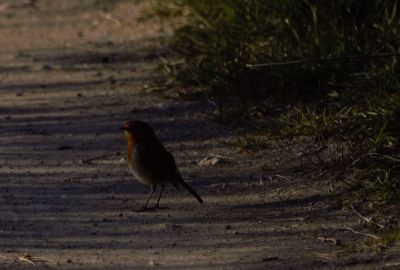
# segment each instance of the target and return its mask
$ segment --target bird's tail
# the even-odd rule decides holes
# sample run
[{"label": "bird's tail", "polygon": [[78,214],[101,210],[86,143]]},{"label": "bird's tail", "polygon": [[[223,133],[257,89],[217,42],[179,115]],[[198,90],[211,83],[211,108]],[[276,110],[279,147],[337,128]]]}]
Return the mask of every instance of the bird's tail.
[{"label": "bird's tail", "polygon": [[198,202],[202,204],[203,202],[202,198],[186,183],[183,181],[179,183],[185,188],[196,198]]}]

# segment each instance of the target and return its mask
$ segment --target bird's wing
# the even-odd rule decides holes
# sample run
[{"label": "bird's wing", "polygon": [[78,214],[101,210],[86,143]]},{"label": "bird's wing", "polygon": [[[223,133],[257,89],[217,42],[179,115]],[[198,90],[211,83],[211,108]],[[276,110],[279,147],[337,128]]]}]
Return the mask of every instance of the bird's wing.
[{"label": "bird's wing", "polygon": [[161,183],[168,182],[175,186],[178,190],[180,185],[187,190],[197,199],[199,203],[203,203],[203,201],[199,195],[183,180],[181,175],[176,166],[174,157],[157,141],[144,145],[139,145],[135,148],[140,156],[140,161],[142,164],[142,166],[146,168],[146,173],[152,177],[156,178]]},{"label": "bird's wing", "polygon": [[173,156],[167,151],[161,143],[157,142],[146,142],[146,144],[138,144],[136,148],[137,154],[143,167],[146,168],[147,173],[161,182],[171,182],[175,186],[183,181],[181,176],[176,166],[175,160]]}]

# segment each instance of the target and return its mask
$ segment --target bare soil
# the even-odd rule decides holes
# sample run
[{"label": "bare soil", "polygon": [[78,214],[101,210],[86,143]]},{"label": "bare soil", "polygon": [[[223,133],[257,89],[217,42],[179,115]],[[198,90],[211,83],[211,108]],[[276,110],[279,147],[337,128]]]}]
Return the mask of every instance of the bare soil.
[{"label": "bare soil", "polygon": [[[247,153],[220,142],[234,140],[235,132],[214,124],[206,115],[214,110],[207,102],[170,99],[149,91],[149,86],[161,77],[156,70],[166,52],[165,41],[172,32],[156,20],[138,21],[149,6],[149,2],[124,1],[62,0],[12,1],[0,1],[0,269],[400,269],[399,247],[395,246],[379,252],[361,247],[370,237],[358,233],[365,232],[358,216],[352,212],[336,208],[330,195],[328,180],[299,171],[290,164],[297,151],[296,144],[272,145],[262,151]],[[140,119],[150,123],[162,141],[176,158],[178,166],[187,181],[203,198],[206,204],[200,205],[186,191],[177,191],[169,187],[162,201],[164,209],[142,213],[134,212],[146,199],[149,189],[134,180],[125,163],[124,141],[118,126],[127,119]],[[198,164],[204,157],[217,157],[218,163],[207,167]]]}]

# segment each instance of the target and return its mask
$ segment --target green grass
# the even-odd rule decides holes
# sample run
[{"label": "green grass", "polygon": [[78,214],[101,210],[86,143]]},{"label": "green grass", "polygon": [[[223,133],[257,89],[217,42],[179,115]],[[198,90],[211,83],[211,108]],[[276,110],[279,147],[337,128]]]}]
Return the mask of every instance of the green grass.
[{"label": "green grass", "polygon": [[348,186],[347,201],[364,205],[372,204],[374,209],[383,213],[386,206],[399,204],[400,114],[400,3],[396,0],[348,0],[328,1],[306,0],[163,0],[155,5],[153,16],[179,16],[187,23],[179,25],[170,43],[175,58],[183,60],[162,65],[169,77],[168,86],[173,88],[177,85],[207,91],[207,97],[213,99],[219,106],[212,118],[221,124],[249,129],[248,135],[238,137],[232,145],[246,151],[267,148],[272,138],[306,136],[331,150],[315,160],[321,163],[319,167],[340,177]]},{"label": "green grass", "polygon": [[[177,9],[186,10],[188,24],[176,30],[172,46],[178,54],[186,58],[186,63],[180,70],[177,79],[188,84],[199,84],[211,87],[215,93],[232,94],[245,98],[258,98],[267,96],[272,94],[276,96],[298,98],[316,99],[331,86],[347,84],[356,87],[367,87],[375,85],[391,88],[398,87],[398,75],[399,69],[398,58],[390,55],[398,54],[400,28],[397,1],[367,0],[362,2],[353,0],[341,0],[332,2],[287,0],[222,0],[218,1],[198,0],[169,0],[159,2],[157,9],[160,14],[177,14]],[[253,66],[262,63],[282,63],[268,66],[258,67]]]},{"label": "green grass", "polygon": [[392,243],[396,242],[400,242],[400,229],[398,228],[396,229],[394,229],[389,232],[383,233],[381,236],[382,241],[381,239],[383,245],[386,246]]},{"label": "green grass", "polygon": [[[345,172],[341,178],[349,183],[350,196],[349,201],[362,204],[371,202],[376,210],[387,204],[400,204],[400,157],[399,152],[400,116],[400,95],[387,96],[371,94],[363,99],[353,100],[348,105],[341,108],[333,105],[320,109],[314,105],[310,107],[304,106],[300,108],[295,108],[281,118],[282,126],[281,132],[288,136],[309,136],[328,146],[333,141],[342,146],[346,150],[330,153],[319,165],[323,168],[335,172],[342,170]],[[342,99],[338,104],[345,104]]]}]

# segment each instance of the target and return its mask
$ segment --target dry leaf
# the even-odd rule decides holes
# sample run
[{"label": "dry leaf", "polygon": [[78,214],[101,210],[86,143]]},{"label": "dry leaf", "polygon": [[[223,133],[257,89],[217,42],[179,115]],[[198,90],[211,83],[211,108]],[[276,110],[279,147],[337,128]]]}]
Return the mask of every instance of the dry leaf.
[{"label": "dry leaf", "polygon": [[213,166],[220,162],[220,159],[217,157],[206,157],[202,159],[198,164],[200,166]]}]

